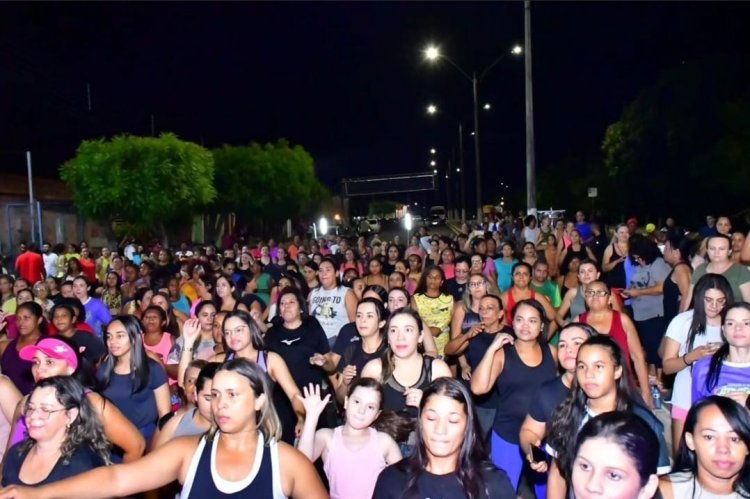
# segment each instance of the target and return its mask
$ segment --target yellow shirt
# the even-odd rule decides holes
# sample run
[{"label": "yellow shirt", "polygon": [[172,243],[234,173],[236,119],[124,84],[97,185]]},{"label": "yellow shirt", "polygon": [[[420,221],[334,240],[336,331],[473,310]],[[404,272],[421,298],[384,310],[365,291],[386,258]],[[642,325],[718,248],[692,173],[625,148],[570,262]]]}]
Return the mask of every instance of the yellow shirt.
[{"label": "yellow shirt", "polygon": [[432,298],[422,294],[415,294],[414,299],[417,306],[417,310],[424,324],[430,327],[438,328],[441,332],[435,339],[437,349],[440,356],[444,355],[444,347],[450,340],[450,327],[452,316],[454,301],[452,296],[443,294],[436,298]]}]

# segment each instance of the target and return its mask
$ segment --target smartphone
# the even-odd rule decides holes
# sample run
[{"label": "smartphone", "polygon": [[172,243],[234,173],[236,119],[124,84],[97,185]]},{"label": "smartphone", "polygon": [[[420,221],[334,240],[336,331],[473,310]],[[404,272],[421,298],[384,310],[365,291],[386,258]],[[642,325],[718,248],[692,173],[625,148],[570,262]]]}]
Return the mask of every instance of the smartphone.
[{"label": "smartphone", "polygon": [[533,460],[538,463],[547,461],[547,454],[542,449],[537,446],[533,445],[531,445],[531,451]]},{"label": "smartphone", "polygon": [[714,350],[718,350],[722,345],[724,343],[720,342],[710,342],[706,344],[710,349]]}]

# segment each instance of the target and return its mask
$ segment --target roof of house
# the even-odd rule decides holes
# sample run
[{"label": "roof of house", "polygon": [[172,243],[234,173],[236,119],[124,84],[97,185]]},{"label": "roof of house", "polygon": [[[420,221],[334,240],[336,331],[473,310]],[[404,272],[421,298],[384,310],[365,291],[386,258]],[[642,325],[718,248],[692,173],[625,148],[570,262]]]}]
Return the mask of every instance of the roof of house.
[{"label": "roof of house", "polygon": [[[34,177],[33,182],[34,198],[41,201],[45,200],[50,201],[69,201],[73,198],[71,191],[61,180],[41,177]],[[0,196],[16,197],[27,200],[29,195],[28,184],[28,177],[24,175],[5,173],[0,172]]]}]

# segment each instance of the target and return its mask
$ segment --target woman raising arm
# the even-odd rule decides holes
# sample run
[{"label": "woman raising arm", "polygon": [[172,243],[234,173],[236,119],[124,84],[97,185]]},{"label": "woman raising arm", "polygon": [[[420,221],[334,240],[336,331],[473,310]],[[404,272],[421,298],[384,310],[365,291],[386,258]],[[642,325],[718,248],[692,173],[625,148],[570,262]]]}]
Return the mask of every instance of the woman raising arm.
[{"label": "woman raising arm", "polygon": [[[75,497],[79,499],[91,499],[115,496],[121,497],[159,488],[177,479],[183,486],[181,498],[190,499],[216,497],[220,494],[241,493],[249,497],[309,499],[323,499],[328,497],[311,463],[298,451],[276,439],[280,434],[280,424],[269,398],[270,390],[262,372],[256,364],[244,359],[237,359],[227,363],[215,374],[212,390],[212,408],[218,428],[207,435],[179,438],[168,443],[133,463],[104,467],[40,488],[10,487],[0,491],[0,499],[50,499],[58,497]],[[236,486],[238,481],[245,487],[240,490],[227,490],[228,485]],[[237,478],[229,485],[221,476]],[[247,471],[260,466],[254,476]]]}]

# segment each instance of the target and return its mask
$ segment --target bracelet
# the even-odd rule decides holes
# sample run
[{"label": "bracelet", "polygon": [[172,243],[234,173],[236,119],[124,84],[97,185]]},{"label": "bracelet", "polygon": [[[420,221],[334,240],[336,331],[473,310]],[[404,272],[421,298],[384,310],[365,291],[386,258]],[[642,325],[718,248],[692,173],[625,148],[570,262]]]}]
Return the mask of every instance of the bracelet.
[{"label": "bracelet", "polygon": [[191,347],[189,348],[184,348],[182,351],[182,353],[191,352],[193,352],[193,348]]},{"label": "bracelet", "polygon": [[687,362],[686,357],[687,353],[681,357],[684,364],[688,367],[689,367],[693,364]]}]

